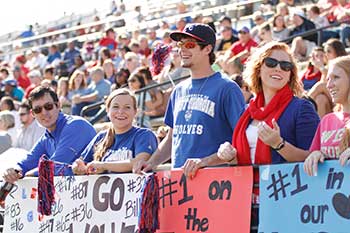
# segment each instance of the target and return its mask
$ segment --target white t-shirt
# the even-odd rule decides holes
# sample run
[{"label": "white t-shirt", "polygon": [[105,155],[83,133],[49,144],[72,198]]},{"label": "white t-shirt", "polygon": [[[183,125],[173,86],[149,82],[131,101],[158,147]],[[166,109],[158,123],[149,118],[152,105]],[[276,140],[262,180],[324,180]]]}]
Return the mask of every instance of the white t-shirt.
[{"label": "white t-shirt", "polygon": [[246,128],[246,132],[247,140],[249,145],[250,151],[250,155],[252,163],[253,165],[255,161],[255,156],[256,148],[258,137],[258,127],[254,125],[250,124],[249,125],[247,129]]}]

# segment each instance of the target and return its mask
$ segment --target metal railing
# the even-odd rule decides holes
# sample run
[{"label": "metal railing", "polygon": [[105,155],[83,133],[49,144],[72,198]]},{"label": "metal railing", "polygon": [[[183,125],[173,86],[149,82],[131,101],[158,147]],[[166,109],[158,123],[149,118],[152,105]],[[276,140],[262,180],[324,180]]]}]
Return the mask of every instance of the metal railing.
[{"label": "metal railing", "polygon": [[[350,22],[350,20],[344,20],[342,21],[333,23],[327,26],[322,27],[314,29],[298,34],[291,36],[281,41],[287,43],[293,40],[294,38],[299,37],[304,37],[312,35],[318,33],[318,41],[317,45],[320,46],[322,45],[322,32],[326,29],[332,28],[340,26],[340,25],[346,23],[344,24],[349,24]],[[346,46],[345,44],[344,46]]]},{"label": "metal railing", "polygon": [[[101,108],[101,109],[95,116],[88,120],[93,124],[104,118],[107,114],[103,106],[104,106],[105,101],[103,100],[90,105],[84,107],[81,112],[80,116],[85,117],[87,113],[88,112]],[[145,93],[150,90],[154,88],[156,88],[172,84],[172,81],[168,80],[158,84],[153,84],[140,89],[136,91],[135,90],[135,94]],[[177,83],[182,80],[186,79],[190,77],[188,74],[187,76],[183,76],[178,78],[173,79],[173,83]],[[138,122],[141,126],[143,122]],[[143,98],[143,101],[145,101],[145,98]],[[142,121],[142,117],[141,116],[141,121]],[[143,105],[144,107],[144,102]]]}]

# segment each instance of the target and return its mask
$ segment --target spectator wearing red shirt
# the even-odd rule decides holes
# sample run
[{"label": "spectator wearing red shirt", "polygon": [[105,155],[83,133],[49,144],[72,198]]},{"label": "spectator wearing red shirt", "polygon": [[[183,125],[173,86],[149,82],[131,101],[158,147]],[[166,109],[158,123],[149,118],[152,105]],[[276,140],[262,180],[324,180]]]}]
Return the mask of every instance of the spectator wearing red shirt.
[{"label": "spectator wearing red shirt", "polygon": [[41,85],[42,77],[41,72],[38,70],[33,70],[28,73],[28,77],[29,77],[31,81],[31,85],[25,89],[24,99],[28,99],[29,95],[34,88],[39,86]]},{"label": "spectator wearing red shirt", "polygon": [[115,30],[114,32],[113,28],[109,28],[106,32],[105,38],[104,36],[99,42],[99,45],[102,47],[107,47],[110,51],[114,51],[117,47],[118,45],[115,39],[116,37]]},{"label": "spectator wearing red shirt", "polygon": [[[24,55],[20,55],[16,57],[15,64],[15,71],[19,71],[18,75],[14,75],[17,77],[15,77],[18,83],[18,87],[19,86],[24,89],[26,89],[31,83],[27,75],[29,73],[29,69],[25,66],[26,61],[27,61]],[[19,68],[16,68],[17,67]]]},{"label": "spectator wearing red shirt", "polygon": [[249,28],[245,26],[240,30],[239,29],[238,36],[239,40],[237,42],[233,43],[230,49],[231,52],[230,57],[231,57],[235,56],[240,57],[242,63],[245,63],[250,54],[251,48],[253,47],[257,47],[258,45],[251,37]]}]

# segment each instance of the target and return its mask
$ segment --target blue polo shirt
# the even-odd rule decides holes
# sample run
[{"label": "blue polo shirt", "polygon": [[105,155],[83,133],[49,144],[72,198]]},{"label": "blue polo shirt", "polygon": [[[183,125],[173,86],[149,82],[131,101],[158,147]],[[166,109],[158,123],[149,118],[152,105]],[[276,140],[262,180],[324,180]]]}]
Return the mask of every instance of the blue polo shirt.
[{"label": "blue polo shirt", "polygon": [[[83,118],[75,116],[66,115],[60,112],[56,124],[56,129],[52,132],[46,131],[44,135],[39,140],[24,160],[18,163],[24,176],[26,172],[38,167],[39,160],[42,155],[46,155],[51,160],[68,164],[72,164],[76,159],[80,157],[81,153],[89,142],[93,139],[96,134],[95,130],[91,124]],[[62,165],[55,165],[55,175],[61,174],[60,173]],[[66,174],[71,174],[69,170],[65,171]]]}]

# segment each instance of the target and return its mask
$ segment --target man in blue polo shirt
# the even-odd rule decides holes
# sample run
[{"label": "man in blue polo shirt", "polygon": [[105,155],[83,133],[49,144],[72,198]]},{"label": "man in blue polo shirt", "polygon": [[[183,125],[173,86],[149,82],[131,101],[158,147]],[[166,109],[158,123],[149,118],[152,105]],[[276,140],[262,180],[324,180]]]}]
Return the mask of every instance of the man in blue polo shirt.
[{"label": "man in blue polo shirt", "polygon": [[[80,155],[80,154],[96,134],[94,129],[91,124],[84,119],[80,117],[71,116],[61,113],[60,108],[60,104],[56,93],[50,88],[40,86],[34,89],[29,96],[28,100],[33,115],[42,126],[46,128],[46,132],[38,141],[29,153],[25,159],[18,163],[15,167],[7,169],[3,175],[3,179],[8,182],[13,183],[23,176],[37,176],[38,172],[37,168],[39,160],[42,155],[46,155],[52,161],[57,162],[55,165],[55,174],[57,175],[62,169],[62,164],[72,164]],[[69,173],[69,169],[65,172]]]}]

